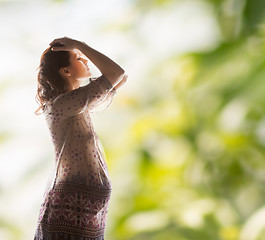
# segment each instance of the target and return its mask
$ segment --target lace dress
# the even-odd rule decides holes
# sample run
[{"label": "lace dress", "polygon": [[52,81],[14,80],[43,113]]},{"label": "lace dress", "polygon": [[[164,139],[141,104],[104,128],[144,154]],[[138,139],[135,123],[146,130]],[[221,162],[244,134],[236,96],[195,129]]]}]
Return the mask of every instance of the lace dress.
[{"label": "lace dress", "polygon": [[103,240],[105,227],[106,218],[111,191],[111,182],[103,150],[100,146],[99,140],[95,132],[91,121],[90,114],[98,105],[104,102],[110,103],[115,92],[114,88],[104,75],[97,78],[90,78],[90,83],[84,86],[67,93],[62,94],[46,105],[44,112],[45,116],[51,135],[55,149],[55,163],[54,168],[47,184],[40,210],[36,232],[33,240]]}]

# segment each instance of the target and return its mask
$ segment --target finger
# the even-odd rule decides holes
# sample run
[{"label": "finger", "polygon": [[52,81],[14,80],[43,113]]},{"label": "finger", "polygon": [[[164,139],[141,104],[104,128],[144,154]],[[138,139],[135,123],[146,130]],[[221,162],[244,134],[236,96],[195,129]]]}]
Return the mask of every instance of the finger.
[{"label": "finger", "polygon": [[55,42],[50,44],[51,50],[60,51],[64,50],[66,47],[63,43]]},{"label": "finger", "polygon": [[64,43],[62,43],[64,42],[54,41],[49,44],[51,46],[64,46]]},{"label": "finger", "polygon": [[61,39],[56,39],[52,41],[49,45],[52,45],[50,46],[55,45],[63,45],[63,40]]},{"label": "finger", "polygon": [[70,39],[69,38],[65,36],[66,37],[57,38],[52,41],[58,42],[56,41],[62,42],[66,40],[66,39]]},{"label": "finger", "polygon": [[63,47],[52,47],[51,50],[54,51],[68,51]]}]

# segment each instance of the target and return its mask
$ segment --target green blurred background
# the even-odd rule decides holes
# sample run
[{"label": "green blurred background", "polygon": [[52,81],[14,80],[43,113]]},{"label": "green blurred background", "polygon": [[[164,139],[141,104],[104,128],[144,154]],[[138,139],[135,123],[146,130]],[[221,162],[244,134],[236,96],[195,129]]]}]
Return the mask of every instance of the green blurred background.
[{"label": "green blurred background", "polygon": [[[33,239],[40,205],[45,186],[53,161],[53,148],[44,118],[35,116],[36,71],[41,53],[54,38],[66,36],[82,40],[117,61],[126,71],[129,76],[128,82],[119,92],[108,110],[93,115],[95,126],[104,146],[112,180],[113,190],[107,222],[106,240],[261,240],[265,239],[265,90],[265,40],[265,0],[100,0],[31,1],[21,0],[6,1],[0,0],[0,65],[0,215],[0,240],[24,240]],[[98,69],[94,68],[94,74],[99,75]]]}]

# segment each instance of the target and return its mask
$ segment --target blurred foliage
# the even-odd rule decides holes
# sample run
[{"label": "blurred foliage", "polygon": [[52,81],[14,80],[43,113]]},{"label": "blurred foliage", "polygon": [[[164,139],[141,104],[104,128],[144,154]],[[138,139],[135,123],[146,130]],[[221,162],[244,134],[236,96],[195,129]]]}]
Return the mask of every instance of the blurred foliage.
[{"label": "blurred foliage", "polygon": [[[214,10],[222,37],[221,44],[211,51],[185,54],[181,56],[172,54],[153,65],[143,80],[150,79],[148,89],[145,89],[147,97],[131,104],[130,109],[132,115],[138,116],[125,135],[128,139],[124,149],[123,161],[127,160],[126,153],[135,152],[134,157],[124,164],[124,177],[130,175],[132,179],[124,184],[118,199],[118,207],[113,210],[115,217],[109,235],[109,239],[134,240],[147,239],[212,240],[247,240],[264,239],[265,215],[263,215],[263,223],[257,222],[250,228],[250,219],[264,206],[265,192],[265,156],[264,152],[265,136],[265,124],[264,117],[265,103],[264,92],[265,88],[264,35],[265,2],[261,0],[238,0],[212,1],[207,1]],[[146,13],[156,9],[156,11],[165,11],[169,8],[173,8],[181,1],[135,1],[135,8],[142,10],[140,18],[144,19]],[[137,30],[138,26],[130,25]]]}]

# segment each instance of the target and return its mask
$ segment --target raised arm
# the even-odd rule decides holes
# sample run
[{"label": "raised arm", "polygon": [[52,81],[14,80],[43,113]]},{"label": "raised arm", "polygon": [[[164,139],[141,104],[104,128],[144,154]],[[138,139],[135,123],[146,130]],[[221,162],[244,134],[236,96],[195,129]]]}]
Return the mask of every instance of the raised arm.
[{"label": "raised arm", "polygon": [[117,85],[123,78],[123,76],[125,72],[119,65],[109,58],[103,54],[92,48],[85,43],[83,41],[78,49],[90,59],[100,71],[109,80],[113,86]]},{"label": "raised arm", "polygon": [[[124,74],[125,72],[119,65],[109,58],[103,54],[89,46],[84,42],[80,42],[80,41],[65,37],[63,38],[59,38],[50,43],[51,46],[56,45],[58,45],[52,48],[53,51],[69,51],[73,49],[77,49],[79,50],[91,60],[91,61],[100,71],[110,82],[113,86],[115,86],[124,78]],[[58,46],[59,43],[62,46]]]}]

